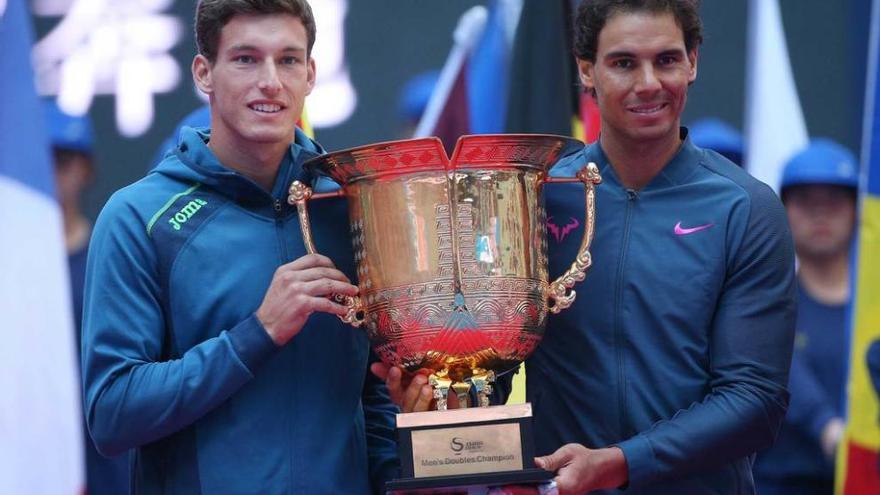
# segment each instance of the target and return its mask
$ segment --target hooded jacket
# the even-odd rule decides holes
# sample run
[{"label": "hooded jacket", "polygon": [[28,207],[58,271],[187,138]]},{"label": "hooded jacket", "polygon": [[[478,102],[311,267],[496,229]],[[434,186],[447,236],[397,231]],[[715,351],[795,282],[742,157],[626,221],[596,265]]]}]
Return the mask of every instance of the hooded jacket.
[{"label": "hooded jacket", "polygon": [[[100,452],[113,455],[133,448],[132,493],[370,493],[394,472],[397,460],[392,436],[395,407],[389,402],[384,385],[367,373],[369,346],[363,331],[346,326],[334,315],[314,313],[300,333],[282,348],[275,345],[255,315],[277,267],[305,255],[296,209],[286,203],[287,186],[296,178],[312,183],[318,191],[327,187],[304,175],[301,162],[324,151],[299,131],[281,165],[271,194],[244,176],[220,164],[207,146],[208,132],[184,128],[178,145],[153,172],[111,196],[96,222],[87,263],[83,335],[83,370],[86,422]],[[333,199],[311,204],[311,223],[317,248],[348,274],[353,273],[345,201]]]}]

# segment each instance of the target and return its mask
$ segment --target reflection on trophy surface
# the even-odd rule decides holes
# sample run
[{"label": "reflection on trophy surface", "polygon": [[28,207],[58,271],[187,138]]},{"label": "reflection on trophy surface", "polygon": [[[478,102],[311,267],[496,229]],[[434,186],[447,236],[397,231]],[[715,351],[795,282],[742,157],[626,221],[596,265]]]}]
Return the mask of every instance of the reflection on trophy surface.
[{"label": "reflection on trophy surface", "polygon": [[[601,181],[595,164],[586,165],[575,179],[552,179],[547,171],[559,158],[582,148],[583,144],[571,138],[545,135],[490,135],[461,137],[450,160],[436,137],[376,144],[328,154],[305,163],[307,169],[336,179],[347,198],[360,295],[347,301],[350,310],[347,322],[365,325],[371,343],[383,362],[412,371],[428,370],[439,409],[444,409],[450,388],[464,404],[474,387],[480,404],[486,406],[495,375],[510,370],[528,357],[542,338],[548,313],[568,308],[575,296],[572,286],[582,279],[590,263],[589,247],[592,237],[595,198],[593,188]],[[547,248],[542,190],[546,182],[583,182],[586,189],[586,225],[579,255],[566,273],[551,283],[547,271]],[[307,246],[313,251],[306,206],[312,192],[298,181],[291,186],[290,202],[298,205]]]}]

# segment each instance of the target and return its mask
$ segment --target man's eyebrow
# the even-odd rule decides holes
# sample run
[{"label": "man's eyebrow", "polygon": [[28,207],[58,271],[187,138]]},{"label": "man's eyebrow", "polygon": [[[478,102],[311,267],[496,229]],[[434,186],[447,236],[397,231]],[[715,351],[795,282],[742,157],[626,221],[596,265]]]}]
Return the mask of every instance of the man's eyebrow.
[{"label": "man's eyebrow", "polygon": [[229,51],[254,51],[258,49],[255,46],[246,44],[237,44],[239,45],[234,45],[229,48]]},{"label": "man's eyebrow", "polygon": [[[229,51],[233,52],[242,51],[259,51],[259,48],[253,45],[245,44],[241,44],[237,45],[234,45],[229,48]],[[287,46],[282,49],[282,52],[306,53],[306,49],[301,47],[295,46]]]},{"label": "man's eyebrow", "polygon": [[282,52],[287,53],[304,54],[306,53],[306,49],[301,47],[292,46],[288,46],[283,49]]},{"label": "man's eyebrow", "polygon": [[603,58],[607,59],[612,58],[631,58],[636,56],[633,52],[624,50],[619,50],[604,54]]},{"label": "man's eyebrow", "polygon": [[660,52],[657,56],[685,56],[686,54],[685,50],[679,49],[675,48],[677,49],[671,49],[665,50]]},{"label": "man's eyebrow", "polygon": [[[618,50],[607,53],[602,57],[606,59],[625,58],[633,58],[637,56],[635,52],[626,50]],[[685,51],[681,49],[677,48],[672,48],[661,51],[654,56],[681,56],[685,55]]]}]

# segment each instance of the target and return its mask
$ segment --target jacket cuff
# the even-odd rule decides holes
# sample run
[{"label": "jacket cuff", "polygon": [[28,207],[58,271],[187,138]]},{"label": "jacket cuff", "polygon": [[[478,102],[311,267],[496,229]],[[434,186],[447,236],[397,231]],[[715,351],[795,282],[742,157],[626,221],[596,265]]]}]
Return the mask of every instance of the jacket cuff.
[{"label": "jacket cuff", "polygon": [[835,416],[833,412],[830,408],[824,407],[810,420],[808,427],[813,439],[818,442],[821,441],[821,437],[823,429],[831,419]]},{"label": "jacket cuff", "polygon": [[254,313],[231,329],[227,333],[234,350],[240,359],[252,373],[257,366],[279,349]]},{"label": "jacket cuff", "polygon": [[654,469],[656,465],[654,453],[649,441],[644,435],[638,435],[625,441],[615,444],[623,453],[627,464],[628,474],[628,481],[626,487],[641,486],[652,480],[655,476]]}]

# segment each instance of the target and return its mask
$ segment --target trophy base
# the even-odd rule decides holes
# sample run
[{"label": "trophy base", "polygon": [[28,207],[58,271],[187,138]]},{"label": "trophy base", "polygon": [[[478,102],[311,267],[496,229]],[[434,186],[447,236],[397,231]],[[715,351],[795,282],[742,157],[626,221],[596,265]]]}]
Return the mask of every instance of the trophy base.
[{"label": "trophy base", "polygon": [[541,484],[553,479],[553,473],[536,468],[534,464],[534,448],[532,436],[532,417],[531,404],[511,405],[398,414],[396,419],[402,479],[391,481],[386,486],[387,493],[425,494],[434,493],[466,493],[465,487]]},{"label": "trophy base", "polygon": [[493,473],[485,473],[405,479],[396,480],[386,483],[385,491],[386,495],[437,495],[450,492],[459,493],[476,490],[482,488],[498,487],[510,485],[527,486],[549,484],[556,474],[537,468],[523,470]]}]

